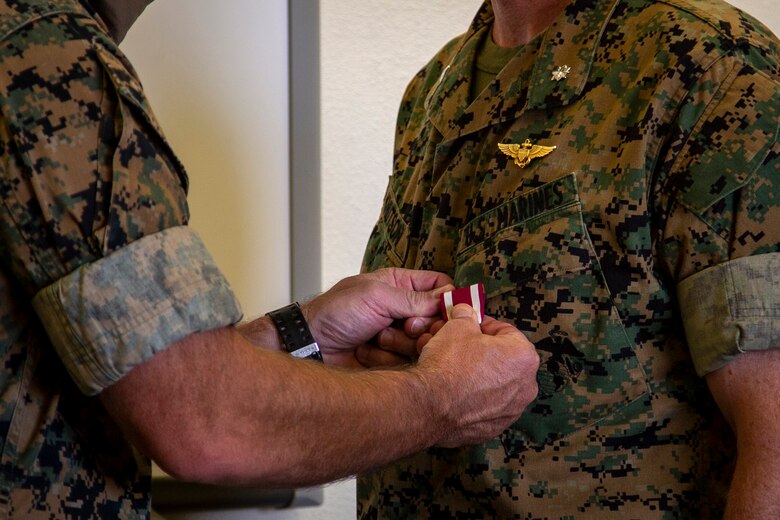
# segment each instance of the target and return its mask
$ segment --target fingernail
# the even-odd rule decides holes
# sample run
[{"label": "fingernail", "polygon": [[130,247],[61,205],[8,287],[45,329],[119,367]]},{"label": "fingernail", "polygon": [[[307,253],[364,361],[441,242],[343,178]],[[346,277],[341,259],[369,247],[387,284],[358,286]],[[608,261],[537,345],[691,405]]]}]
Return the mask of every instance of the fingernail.
[{"label": "fingernail", "polygon": [[414,336],[419,336],[425,331],[425,327],[422,319],[413,319],[413,320],[410,326],[410,333]]},{"label": "fingernail", "polygon": [[377,337],[377,341],[380,347],[384,347],[383,348],[391,346],[392,340],[392,336],[388,330],[381,331]]},{"label": "fingernail", "polygon": [[446,292],[454,290],[455,288],[452,284],[448,284],[437,288],[433,290],[433,295],[438,296]]}]

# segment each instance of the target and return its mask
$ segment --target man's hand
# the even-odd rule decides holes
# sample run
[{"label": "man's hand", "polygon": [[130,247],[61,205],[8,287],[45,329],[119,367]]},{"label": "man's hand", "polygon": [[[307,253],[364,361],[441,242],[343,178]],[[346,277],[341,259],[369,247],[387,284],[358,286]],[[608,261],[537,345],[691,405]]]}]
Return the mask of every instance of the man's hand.
[{"label": "man's hand", "polygon": [[[376,336],[379,343],[393,345],[396,353],[415,352],[416,338],[428,329],[429,325],[438,319],[440,293],[452,289],[451,279],[442,273],[391,268],[345,278],[323,294],[302,306],[305,317],[327,363],[350,367],[364,366],[355,358],[355,348],[364,347]],[[386,364],[391,359],[396,362],[403,358],[388,352],[379,355]]]},{"label": "man's hand", "polygon": [[432,389],[431,398],[438,403],[433,408],[442,412],[451,422],[451,426],[445,430],[439,443],[444,448],[484,442],[494,437],[515,421],[537,394],[536,374],[539,366],[539,358],[534,347],[521,332],[511,325],[492,319],[485,319],[480,330],[475,311],[469,305],[461,304],[453,307],[451,321],[439,323],[437,334],[428,340],[420,355],[417,366],[413,368]]}]

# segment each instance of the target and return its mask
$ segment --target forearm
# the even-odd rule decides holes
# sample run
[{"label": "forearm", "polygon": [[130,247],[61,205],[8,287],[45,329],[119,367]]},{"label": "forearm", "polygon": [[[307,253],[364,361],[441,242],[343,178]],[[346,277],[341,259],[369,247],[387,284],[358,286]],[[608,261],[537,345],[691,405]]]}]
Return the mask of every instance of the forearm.
[{"label": "forearm", "polygon": [[367,373],[339,371],[251,346],[234,328],[198,334],[170,347],[108,390],[103,399],[116,414],[135,443],[174,476],[190,480],[272,486],[311,484],[336,479],[379,466],[435,443],[445,427],[427,404],[427,393],[413,371],[392,371]]},{"label": "forearm", "polygon": [[735,471],[729,492],[726,512],[724,516],[724,520],[740,520],[780,518],[780,450],[776,447],[767,446],[762,449],[754,450],[746,450],[741,444]]},{"label": "forearm", "polygon": [[270,350],[284,351],[284,346],[277,330],[271,319],[267,316],[263,316],[250,321],[244,322],[239,324],[236,329],[253,346]]},{"label": "forearm", "polygon": [[[745,520],[775,518],[780,518],[780,408],[777,404],[779,385],[773,381],[760,381],[768,374],[761,374],[759,370],[755,369],[751,378],[759,389],[767,390],[758,397],[751,399],[753,405],[757,405],[754,412],[749,411],[751,407],[746,403],[735,402],[728,416],[735,431],[737,442],[737,462],[729,491],[727,506],[724,520]],[[763,361],[771,361],[771,358],[779,359],[776,352],[766,356],[760,356]],[[770,378],[777,378],[773,373]]]},{"label": "forearm", "polygon": [[766,351],[745,353],[719,370],[707,375],[707,382],[717,402],[735,433],[737,445],[737,462],[729,493],[725,517],[729,520],[746,520],[772,518],[780,518],[780,426],[780,403],[777,398],[780,393],[780,349],[771,349]]}]

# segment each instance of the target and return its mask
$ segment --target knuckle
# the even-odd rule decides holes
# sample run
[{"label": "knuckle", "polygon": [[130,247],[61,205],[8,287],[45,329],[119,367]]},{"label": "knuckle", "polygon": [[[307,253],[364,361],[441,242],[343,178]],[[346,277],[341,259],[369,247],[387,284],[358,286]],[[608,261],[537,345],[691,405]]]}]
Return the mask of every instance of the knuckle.
[{"label": "knuckle", "polygon": [[529,354],[528,359],[529,368],[536,372],[537,372],[540,366],[541,361],[539,355],[535,350],[531,350]]},{"label": "knuckle", "polygon": [[538,385],[534,379],[531,383],[527,385],[525,394],[526,392],[525,400],[527,404],[537,398],[538,392]]}]

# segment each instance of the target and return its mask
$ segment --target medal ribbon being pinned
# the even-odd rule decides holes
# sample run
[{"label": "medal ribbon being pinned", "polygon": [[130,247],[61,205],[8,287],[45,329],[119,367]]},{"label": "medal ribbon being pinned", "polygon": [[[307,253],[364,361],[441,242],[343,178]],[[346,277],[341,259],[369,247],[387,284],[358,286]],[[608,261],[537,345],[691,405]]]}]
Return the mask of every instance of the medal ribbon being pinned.
[{"label": "medal ribbon being pinned", "polygon": [[483,322],[485,297],[484,294],[484,286],[480,283],[442,293],[440,297],[440,304],[442,317],[445,321],[449,321],[452,307],[457,304],[464,303],[471,305],[477,313],[479,324]]}]

